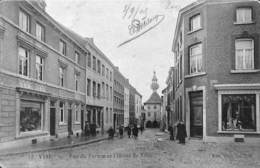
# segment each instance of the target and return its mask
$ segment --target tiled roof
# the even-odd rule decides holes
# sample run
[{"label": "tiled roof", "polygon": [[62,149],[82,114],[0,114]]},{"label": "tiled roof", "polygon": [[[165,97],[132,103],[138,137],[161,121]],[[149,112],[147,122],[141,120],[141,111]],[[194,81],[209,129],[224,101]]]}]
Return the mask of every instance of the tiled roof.
[{"label": "tiled roof", "polygon": [[143,104],[161,104],[161,98],[157,92],[153,92],[149,99]]}]

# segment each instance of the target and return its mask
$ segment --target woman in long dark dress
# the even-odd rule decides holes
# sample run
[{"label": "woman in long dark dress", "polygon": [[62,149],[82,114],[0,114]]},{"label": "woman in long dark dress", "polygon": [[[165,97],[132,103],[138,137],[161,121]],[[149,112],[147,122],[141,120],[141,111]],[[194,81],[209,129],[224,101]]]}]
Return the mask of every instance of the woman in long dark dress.
[{"label": "woman in long dark dress", "polygon": [[131,127],[128,125],[126,129],[127,129],[128,136],[130,139],[131,135]]},{"label": "woman in long dark dress", "polygon": [[180,121],[177,125],[177,137],[176,137],[179,141],[180,144],[185,144],[185,138],[187,137],[186,128],[186,127],[183,121]]}]

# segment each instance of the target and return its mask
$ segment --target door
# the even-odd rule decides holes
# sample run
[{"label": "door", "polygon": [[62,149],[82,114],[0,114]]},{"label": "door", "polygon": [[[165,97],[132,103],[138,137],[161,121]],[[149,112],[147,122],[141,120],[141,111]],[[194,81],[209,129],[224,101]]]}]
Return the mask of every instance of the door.
[{"label": "door", "polygon": [[57,133],[55,133],[56,117],[56,108],[55,107],[51,107],[50,110],[50,135],[53,136]]},{"label": "door", "polygon": [[202,138],[203,136],[203,92],[201,91],[197,92],[191,92],[190,95],[190,136],[193,137]]},{"label": "door", "polygon": [[81,130],[84,130],[84,110],[81,110]]},{"label": "door", "polygon": [[73,134],[72,129],[72,109],[70,109],[72,108],[68,109],[68,131],[69,135]]}]

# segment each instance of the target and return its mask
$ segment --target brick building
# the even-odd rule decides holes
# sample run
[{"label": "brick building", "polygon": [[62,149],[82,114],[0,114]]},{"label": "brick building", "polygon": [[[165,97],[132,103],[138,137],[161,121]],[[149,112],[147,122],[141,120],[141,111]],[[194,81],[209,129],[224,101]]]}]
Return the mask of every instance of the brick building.
[{"label": "brick building", "polygon": [[185,120],[187,131],[189,137],[199,137],[206,141],[229,140],[236,134],[241,134],[247,137],[259,137],[260,129],[259,99],[260,81],[259,37],[260,29],[260,6],[259,2],[252,0],[237,0],[233,1],[225,0],[201,0],[187,6],[179,11],[178,18],[173,43],[173,50],[175,54],[175,105],[178,119]]}]

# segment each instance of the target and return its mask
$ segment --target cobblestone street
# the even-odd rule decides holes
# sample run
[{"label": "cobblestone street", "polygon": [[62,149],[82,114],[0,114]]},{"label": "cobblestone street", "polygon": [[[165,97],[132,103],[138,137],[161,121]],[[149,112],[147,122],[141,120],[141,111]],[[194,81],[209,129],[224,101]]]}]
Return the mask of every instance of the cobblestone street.
[{"label": "cobblestone street", "polygon": [[8,156],[0,158],[0,162],[3,168],[36,168],[51,167],[56,168],[60,167],[77,168],[99,168],[103,167],[110,168],[119,168],[123,167],[128,168],[184,168],[188,167],[209,168],[251,168],[260,166],[260,146],[255,144],[240,143],[234,144],[229,144],[203,143],[198,140],[191,140],[185,145],[181,145],[176,142],[172,142],[168,140],[164,140],[168,136],[164,134],[155,136],[158,130],[146,130],[143,135],[142,135],[136,140],[125,137],[122,139],[115,138],[114,140],[110,140],[88,145],[68,149],[56,150],[52,151],[18,155],[14,156]]}]

